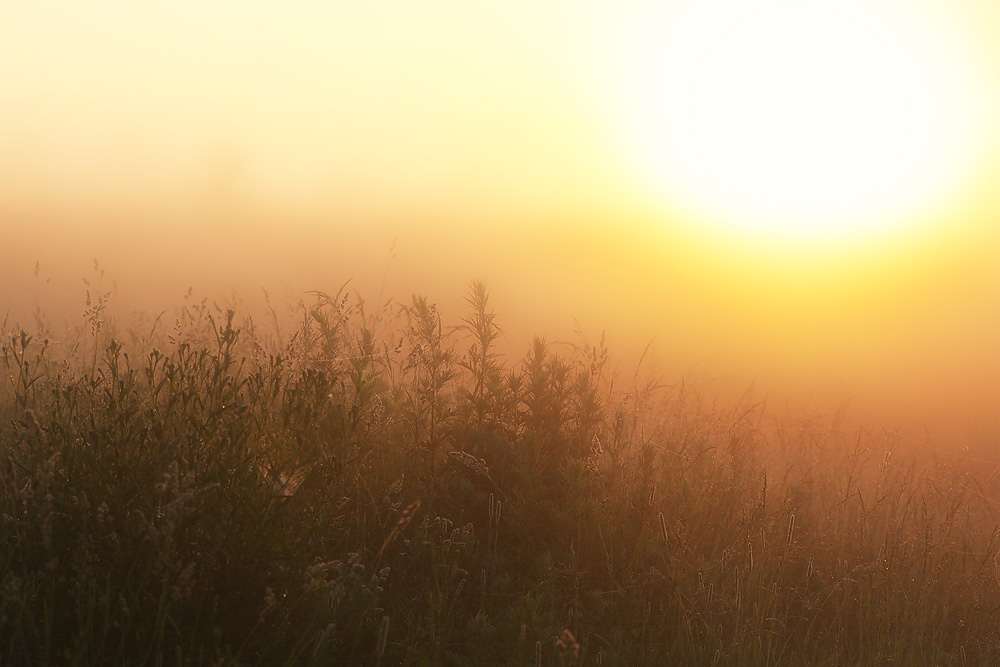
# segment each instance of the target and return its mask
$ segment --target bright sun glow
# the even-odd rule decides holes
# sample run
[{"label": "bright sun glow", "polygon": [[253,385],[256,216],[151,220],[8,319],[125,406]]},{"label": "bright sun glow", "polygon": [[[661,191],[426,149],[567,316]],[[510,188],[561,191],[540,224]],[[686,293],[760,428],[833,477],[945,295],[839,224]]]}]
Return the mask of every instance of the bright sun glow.
[{"label": "bright sun glow", "polygon": [[764,1],[752,3],[714,0],[701,3],[671,3],[645,10],[628,32],[621,98],[628,138],[644,178],[685,218],[738,236],[778,242],[846,242],[903,230],[946,205],[969,178],[978,131],[974,90],[954,34],[916,11],[914,3]]}]

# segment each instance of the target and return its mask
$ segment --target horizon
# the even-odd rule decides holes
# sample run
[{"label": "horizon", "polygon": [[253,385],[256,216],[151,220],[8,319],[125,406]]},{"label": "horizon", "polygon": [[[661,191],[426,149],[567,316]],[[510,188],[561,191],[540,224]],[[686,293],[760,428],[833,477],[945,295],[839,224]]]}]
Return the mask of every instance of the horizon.
[{"label": "horizon", "polygon": [[[0,311],[27,325],[37,307],[56,321],[78,318],[94,260],[101,263],[123,309],[155,311],[177,304],[189,286],[204,297],[260,299],[262,290],[292,303],[309,290],[334,291],[347,279],[369,300],[421,293],[442,304],[446,317],[459,318],[464,288],[474,278],[489,284],[501,323],[527,346],[529,335],[567,338],[578,325],[591,340],[607,333],[610,349],[627,364],[653,339],[663,374],[676,378],[703,369],[738,392],[748,386],[793,411],[798,402],[833,415],[847,402],[865,424],[923,430],[950,447],[988,451],[1000,433],[1000,358],[993,341],[1000,339],[998,194],[992,186],[1000,166],[1000,11],[986,1],[903,3],[879,0],[876,12],[848,3],[818,3],[815,15],[774,0],[749,22],[712,23],[736,6],[719,0],[696,12],[671,2],[656,10],[638,1],[620,7],[595,0],[579,5],[516,3],[502,9],[440,1],[419,10],[399,2],[370,7],[306,4],[285,11],[259,4],[141,8],[115,1],[53,12],[44,3],[0,9],[0,57],[19,66],[0,70],[4,123],[0,124]],[[682,28],[706,39],[659,52],[664,36]],[[693,79],[712,84],[685,99],[672,87]],[[726,78],[734,74],[754,82],[750,93]],[[697,125],[717,108],[727,108],[714,125]],[[788,61],[790,69],[759,76],[759,70]],[[836,58],[852,39],[860,46],[852,57]],[[706,60],[705,69],[684,69],[692,58]]]}]

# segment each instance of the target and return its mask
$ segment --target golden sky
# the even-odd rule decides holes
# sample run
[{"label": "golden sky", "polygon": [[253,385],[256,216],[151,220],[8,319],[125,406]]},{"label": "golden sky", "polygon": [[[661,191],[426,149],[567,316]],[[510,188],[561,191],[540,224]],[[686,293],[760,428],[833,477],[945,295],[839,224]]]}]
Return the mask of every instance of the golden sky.
[{"label": "golden sky", "polygon": [[[591,336],[607,329],[613,347],[637,351],[655,336],[660,362],[671,373],[697,367],[740,384],[755,380],[766,394],[825,402],[849,398],[874,416],[918,420],[939,412],[951,427],[977,434],[1000,432],[993,408],[1000,396],[1000,191],[1000,5],[992,0],[646,1],[453,0],[349,2],[180,1],[151,3],[99,0],[88,4],[41,1],[0,5],[0,313],[66,307],[96,256],[130,305],[155,308],[192,285],[201,290],[334,289],[350,277],[363,291],[422,292],[456,306],[469,279],[487,279],[512,336],[569,331],[575,318]],[[43,296],[34,284],[35,261],[56,286]]]}]

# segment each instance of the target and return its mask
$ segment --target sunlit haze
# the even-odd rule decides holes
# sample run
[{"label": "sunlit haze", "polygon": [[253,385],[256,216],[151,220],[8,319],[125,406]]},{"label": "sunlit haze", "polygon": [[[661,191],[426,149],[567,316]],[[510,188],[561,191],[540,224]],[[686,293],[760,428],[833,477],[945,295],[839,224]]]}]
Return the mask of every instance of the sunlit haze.
[{"label": "sunlit haze", "polygon": [[964,50],[964,34],[928,9],[914,4],[830,2],[805,3],[779,0],[753,3],[733,2],[695,3],[681,11],[669,4],[636,19],[642,22],[629,31],[631,60],[622,63],[620,104],[639,158],[636,165],[680,213],[704,223],[724,225],[731,232],[777,244],[807,241],[864,243],[887,232],[905,235],[923,213],[945,211],[981,164],[983,137],[992,119],[984,115],[982,82],[976,80],[975,64]]},{"label": "sunlit haze", "polygon": [[739,392],[749,386],[772,403],[835,412],[848,401],[862,420],[935,432],[944,442],[988,447],[1000,437],[1000,351],[1000,132],[1000,5],[993,0],[705,1],[700,2],[472,0],[271,3],[218,1],[150,3],[99,0],[90,3],[8,2],[0,8],[0,316],[29,325],[37,308],[59,322],[78,318],[95,258],[115,285],[118,306],[158,312],[181,299],[189,286],[203,296],[241,294],[252,306],[263,294],[299,299],[306,290],[335,290],[348,279],[367,299],[425,293],[457,320],[468,281],[486,280],[514,354],[523,354],[533,333],[566,340],[578,326],[591,339],[606,331],[613,354],[632,365],[651,339],[664,378],[696,372]]}]

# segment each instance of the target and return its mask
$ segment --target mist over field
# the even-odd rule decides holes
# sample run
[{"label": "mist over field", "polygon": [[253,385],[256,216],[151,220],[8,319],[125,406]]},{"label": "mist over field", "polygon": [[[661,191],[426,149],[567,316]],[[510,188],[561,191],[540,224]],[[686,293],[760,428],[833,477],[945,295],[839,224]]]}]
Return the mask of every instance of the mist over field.
[{"label": "mist over field", "polygon": [[[111,291],[110,307],[125,327],[136,312],[152,317],[180,306],[187,291],[270,323],[272,307],[284,317],[312,290],[334,293],[344,284],[368,302],[424,295],[438,303],[449,322],[461,317],[465,285],[483,279],[491,289],[510,359],[522,357],[533,334],[569,342],[606,335],[621,373],[631,373],[649,344],[645,367],[672,381],[697,378],[726,401],[749,389],[777,415],[840,415],[857,427],[900,429],[925,443],[955,451],[968,447],[990,458],[1000,425],[994,406],[1000,395],[998,359],[992,344],[1000,330],[1000,317],[992,309],[999,287],[989,268],[990,246],[929,257],[875,281],[859,268],[861,284],[844,293],[844,284],[857,279],[850,268],[832,276],[803,276],[734,258],[728,271],[717,276],[703,249],[681,237],[652,233],[638,224],[571,218],[532,224],[515,218],[465,224],[461,219],[411,221],[402,213],[387,219],[356,219],[331,211],[319,215],[259,213],[248,203],[233,210],[117,210],[112,207],[6,209],[0,306],[8,322],[32,326],[37,311],[56,329],[73,325],[83,312],[87,291]],[[95,259],[104,277],[98,284]]]},{"label": "mist over field", "polygon": [[154,5],[108,0],[76,5],[42,0],[0,6],[0,665],[701,665],[742,667],[1000,665],[1000,476],[1000,6],[992,0],[839,2],[431,0],[427,2],[176,2]]},{"label": "mist over field", "polygon": [[[295,303],[306,290],[334,290],[346,281],[368,300],[424,294],[456,314],[464,285],[476,278],[489,284],[516,355],[536,332],[565,340],[578,324],[590,338],[606,332],[624,366],[633,363],[652,339],[664,373],[675,378],[695,369],[742,392],[749,384],[776,409],[838,411],[846,400],[863,422],[930,431],[953,446],[987,447],[999,430],[994,409],[998,387],[996,234],[997,103],[996,7],[980,0],[887,11],[881,17],[820,7],[815,19],[773,6],[771,49],[837,48],[851,38],[855,54],[840,74],[822,49],[779,60],[804,67],[760,79],[739,68],[783,54],[756,50],[754,31],[730,35],[746,52],[738,58],[723,50],[657,51],[672,30],[709,31],[727,5],[675,16],[634,3],[613,7],[595,0],[580,7],[464,7],[446,0],[421,10],[303,6],[287,12],[263,6],[199,11],[192,5],[141,9],[110,1],[85,9],[6,8],[0,56],[23,65],[2,72],[4,121],[0,134],[0,312],[26,323],[39,307],[54,321],[74,319],[96,258],[117,290],[116,307],[157,312],[175,305],[187,290],[216,300],[236,294],[259,313],[263,288],[277,301]],[[779,135],[755,114],[773,104],[779,113],[820,114],[812,126],[780,114],[796,145],[813,146],[816,165],[787,173],[761,159],[757,143],[737,146],[759,165],[735,176],[757,189],[775,189],[810,228],[802,192],[814,192],[826,210],[845,198],[850,175],[880,165],[867,188],[916,196],[937,186],[918,179],[937,160],[947,168],[945,198],[910,216],[911,231],[882,237],[861,227],[854,237],[799,243],[700,223],[676,188],[684,173],[647,155],[688,155],[671,137],[673,122],[688,135],[714,131],[731,143]],[[686,170],[730,178],[721,167],[744,160],[743,153],[713,155],[710,139]],[[795,176],[841,158],[839,143],[854,161],[812,185]],[[721,115],[696,106],[702,98],[668,86],[704,80],[705,101],[744,111]],[[783,75],[796,78],[802,98],[770,99]],[[727,83],[727,73],[751,78],[757,97]],[[801,163],[811,156],[774,143],[768,151]],[[695,111],[720,123],[716,128],[687,127]],[[686,57],[705,59],[705,71],[677,70]],[[774,171],[775,187],[753,180]],[[903,81],[867,81],[867,72]]]}]

